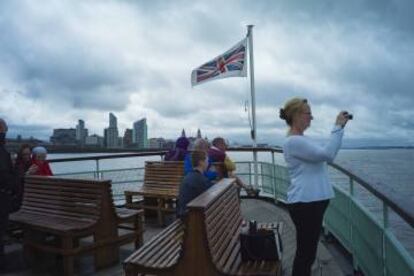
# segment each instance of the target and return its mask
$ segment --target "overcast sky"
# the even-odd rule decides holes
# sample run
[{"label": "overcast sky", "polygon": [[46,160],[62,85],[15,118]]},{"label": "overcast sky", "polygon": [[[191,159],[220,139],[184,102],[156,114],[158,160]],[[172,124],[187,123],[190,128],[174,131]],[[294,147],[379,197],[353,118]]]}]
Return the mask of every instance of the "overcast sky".
[{"label": "overcast sky", "polygon": [[191,70],[226,51],[245,36],[247,24],[254,24],[254,55],[258,132],[258,141],[279,145],[286,133],[286,126],[278,117],[278,109],[291,97],[298,96],[308,98],[315,118],[306,134],[318,138],[327,137],[337,113],[344,108],[354,114],[354,119],[347,127],[345,143],[373,145],[414,145],[414,1],[407,0],[291,1],[91,1],[0,1],[0,116],[8,120],[10,138],[19,134],[47,139],[54,128],[74,128],[78,119],[84,119],[90,134],[103,134],[103,129],[109,125],[109,112],[113,112],[118,118],[120,134],[142,116],[147,118],[149,137],[176,138],[184,127],[188,135],[195,135],[198,128],[209,137],[220,135],[234,141],[249,142],[249,124],[244,102],[250,98],[249,78],[230,78],[210,82],[192,88],[190,81]]}]

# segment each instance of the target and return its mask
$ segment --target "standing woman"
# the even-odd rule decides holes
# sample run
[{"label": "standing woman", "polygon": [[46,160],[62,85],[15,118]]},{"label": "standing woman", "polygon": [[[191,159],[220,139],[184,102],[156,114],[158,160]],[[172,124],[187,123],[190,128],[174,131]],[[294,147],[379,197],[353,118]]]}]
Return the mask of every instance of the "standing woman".
[{"label": "standing woman", "polygon": [[289,174],[291,183],[288,189],[287,196],[288,209],[291,218],[294,223],[296,230],[297,247],[292,272],[293,276],[304,276],[311,275],[311,268],[316,256],[317,246],[322,225],[323,216],[330,199],[334,197],[334,193],[332,185],[328,182],[327,163],[333,161],[341,145],[343,135],[345,126],[349,118],[347,112],[340,112],[336,119],[335,125],[331,133],[329,141],[322,147],[304,135],[304,131],[309,127],[312,119],[311,109],[306,99],[300,98],[293,98],[286,103],[284,108],[280,109],[280,118],[286,121],[289,127],[288,136],[283,147],[283,151]]}]

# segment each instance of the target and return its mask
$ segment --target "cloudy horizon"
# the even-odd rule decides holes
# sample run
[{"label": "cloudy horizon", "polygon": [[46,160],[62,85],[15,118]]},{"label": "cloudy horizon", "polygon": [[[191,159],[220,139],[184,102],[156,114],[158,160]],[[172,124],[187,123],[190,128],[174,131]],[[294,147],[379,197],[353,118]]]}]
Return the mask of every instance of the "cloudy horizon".
[{"label": "cloudy horizon", "polygon": [[338,111],[346,109],[354,114],[354,119],[346,128],[345,145],[414,145],[414,93],[414,69],[414,2],[401,0],[387,1],[246,1],[108,1],[44,1],[41,5],[28,1],[1,1],[0,6],[0,96],[2,100],[0,115],[9,122],[9,138],[19,134],[48,140],[54,128],[74,128],[79,119],[84,119],[90,134],[103,135],[103,129],[108,126],[108,114],[112,111],[118,118],[119,134],[132,127],[133,122],[146,116],[148,125],[148,136],[175,139],[184,128],[189,135],[195,135],[198,128],[208,137],[223,136],[234,142],[249,143],[249,122],[244,103],[250,101],[249,78],[230,78],[210,82],[191,88],[190,76],[193,69],[227,50],[246,35],[246,25],[253,23],[258,143],[280,144],[287,131],[285,124],[278,117],[278,110],[290,97],[299,96],[309,99],[314,117],[311,128],[305,133],[317,139],[327,138]]}]

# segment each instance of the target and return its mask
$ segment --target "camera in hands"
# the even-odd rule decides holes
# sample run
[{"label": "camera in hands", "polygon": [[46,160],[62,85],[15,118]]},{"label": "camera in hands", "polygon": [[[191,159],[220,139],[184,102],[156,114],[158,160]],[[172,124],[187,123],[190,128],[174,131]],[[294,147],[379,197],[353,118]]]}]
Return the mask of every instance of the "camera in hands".
[{"label": "camera in hands", "polygon": [[352,120],[353,118],[353,114],[347,113],[349,112],[344,112],[344,116],[349,120]]}]

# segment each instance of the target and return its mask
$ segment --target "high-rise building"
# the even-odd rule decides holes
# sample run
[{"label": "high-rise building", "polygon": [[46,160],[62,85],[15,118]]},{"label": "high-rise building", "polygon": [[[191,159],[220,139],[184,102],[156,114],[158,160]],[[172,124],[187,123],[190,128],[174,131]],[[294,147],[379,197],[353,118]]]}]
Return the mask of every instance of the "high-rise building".
[{"label": "high-rise building", "polygon": [[141,119],[141,120],[134,122],[133,127],[133,143],[140,149],[144,149],[148,147],[148,138],[147,127],[146,118]]},{"label": "high-rise building", "polygon": [[115,115],[112,113],[110,113],[109,116],[109,127],[105,129],[104,134],[105,140],[105,144],[107,148],[115,148],[119,147],[119,143],[118,138],[119,134],[118,133],[117,123],[117,119]]},{"label": "high-rise building", "polygon": [[117,117],[112,113],[110,113],[109,116],[109,127],[112,128],[117,128]]},{"label": "high-rise building", "polygon": [[201,132],[199,128],[197,132],[197,137],[195,138],[199,139],[202,138]]},{"label": "high-rise building", "polygon": [[123,144],[125,148],[131,147],[133,143],[132,140],[133,142],[133,131],[134,130],[126,128],[124,133],[123,140]]},{"label": "high-rise building", "polygon": [[85,141],[87,136],[88,136],[88,129],[85,128],[85,124],[83,120],[78,120],[78,125],[76,125],[76,139],[80,146],[81,144],[81,146],[85,145]]}]

